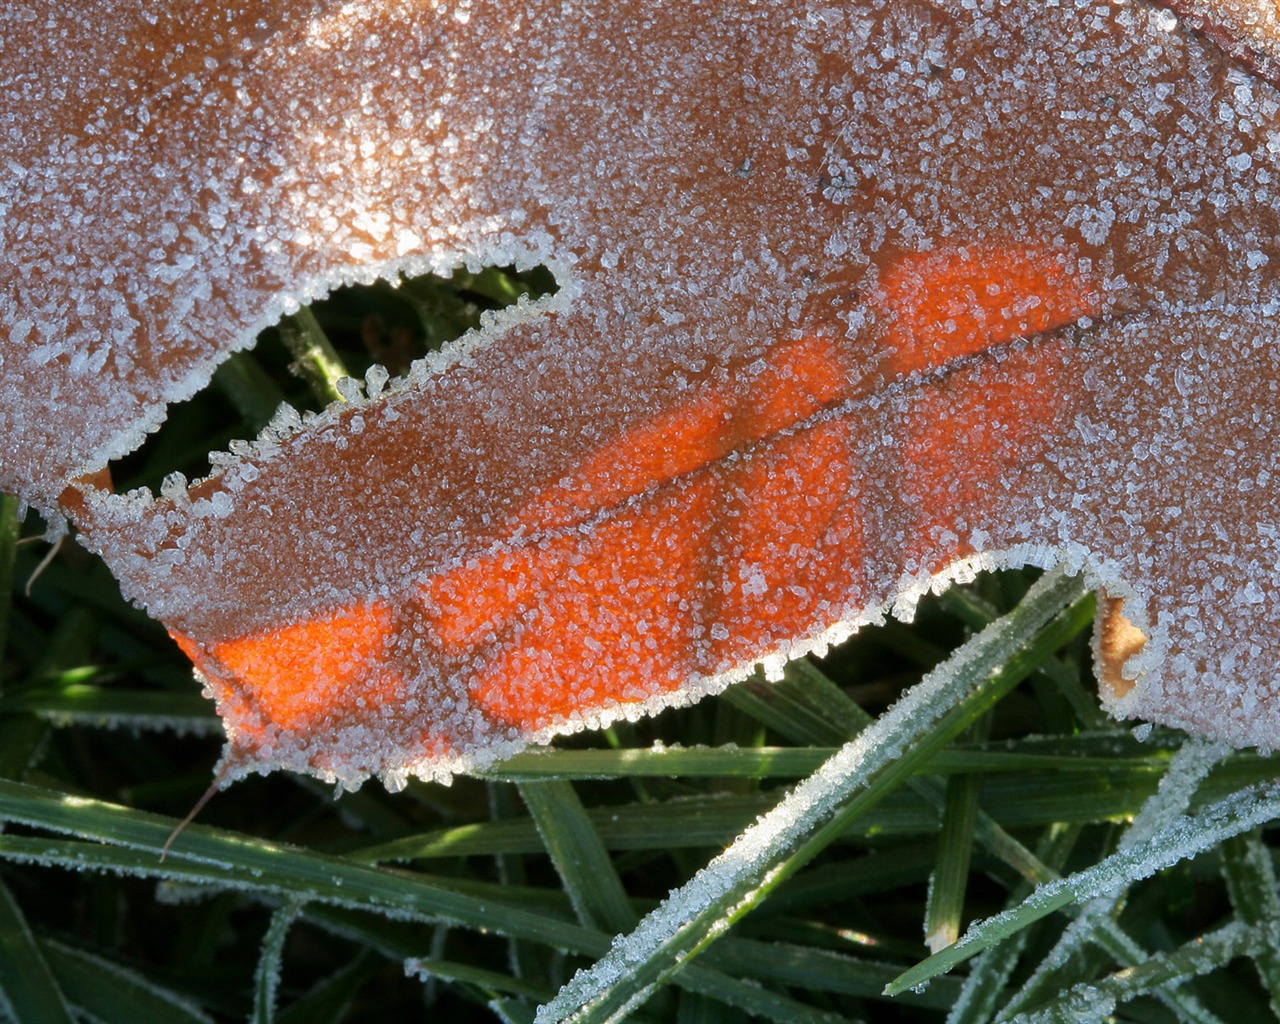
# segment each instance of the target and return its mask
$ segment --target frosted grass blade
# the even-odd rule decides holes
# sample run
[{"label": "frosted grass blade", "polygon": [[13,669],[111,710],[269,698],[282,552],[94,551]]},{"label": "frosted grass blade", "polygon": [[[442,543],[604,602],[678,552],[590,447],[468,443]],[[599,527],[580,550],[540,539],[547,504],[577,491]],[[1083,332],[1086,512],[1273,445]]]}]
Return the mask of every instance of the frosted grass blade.
[{"label": "frosted grass blade", "polygon": [[252,1024],[275,1024],[276,995],[279,985],[284,946],[290,929],[305,903],[295,898],[273,913],[270,925],[264,938],[257,969],[255,973]]},{"label": "frosted grass blade", "polygon": [[435,922],[446,921],[493,932],[530,938],[559,948],[597,956],[607,949],[607,937],[599,932],[451,891],[429,878],[403,871],[371,867],[348,860],[194,824],[180,836],[163,865],[157,858],[175,820],[0,779],[0,818],[93,840],[63,858],[60,847],[78,845],[46,839],[0,836],[0,848],[8,848],[15,859],[119,871],[148,877],[181,879],[291,897],[296,896]]},{"label": "frosted grass blade", "polygon": [[[1280,933],[1280,903],[1273,861],[1257,830],[1228,839],[1222,846],[1222,870],[1232,904],[1240,920],[1265,934],[1274,936]],[[1280,1019],[1280,952],[1274,942],[1264,942],[1252,954],[1254,965],[1269,995],[1272,1012]]]},{"label": "frosted grass blade", "polygon": [[[952,1006],[945,1024],[987,1024],[993,1017],[1006,989],[1006,984],[1032,936],[1028,928],[1013,934],[999,949],[989,950],[978,957]],[[1045,872],[1051,877],[1058,877],[1057,872],[1070,856],[1080,837],[1081,826],[1051,826],[1036,848]],[[1024,881],[1016,888],[1008,906],[1015,907],[1032,892],[1032,886]],[[945,976],[934,980],[924,991],[931,991],[937,982],[946,980]]]},{"label": "frosted grass blade", "polygon": [[[488,897],[457,891],[436,880],[401,871],[362,865],[199,825],[191,826],[183,837],[185,849],[175,847],[162,865],[156,856],[173,821],[100,802],[42,791],[35,787],[0,780],[0,817],[88,836],[96,842],[0,836],[0,855],[27,862],[106,871],[249,891],[268,898],[291,897],[435,923],[450,922],[483,931],[512,936],[596,958],[608,951],[609,935],[518,906],[491,891]],[[678,978],[678,984],[781,1024],[837,1024],[841,1019],[784,995],[694,964]],[[136,843],[137,849],[101,845],[101,841]]]},{"label": "frosted grass blade", "polygon": [[[1061,986],[1056,974],[1080,950],[1090,943],[1104,949],[1125,965],[1138,963],[1148,956],[1147,952],[1121,929],[1116,919],[1127,891],[1127,887],[1090,900],[1077,910],[1077,915],[1003,1013],[1011,1014],[1042,1001],[1046,993]],[[1146,802],[1119,840],[1119,850],[1130,849],[1173,823],[1188,810],[1197,791],[1211,770],[1224,759],[1227,749],[1224,745],[1190,738],[1172,757],[1155,793]],[[1189,996],[1177,993],[1162,993],[1165,1002],[1173,1002],[1191,1019],[1202,1011]]]},{"label": "frosted grass blade", "polygon": [[570,981],[553,1000],[539,1011],[539,1024],[563,1021],[592,1022],[621,1020],[688,958],[722,933],[810,855],[832,838],[827,832],[843,828],[849,809],[836,813],[852,793],[864,793],[878,774],[888,768],[905,776],[904,753],[910,747],[913,757],[925,757],[939,740],[946,742],[986,709],[974,708],[972,717],[953,723],[955,729],[943,738],[942,721],[968,697],[988,694],[981,688],[1006,671],[1043,627],[1084,594],[1081,580],[1055,573],[1044,576],[1014,612],[969,642],[792,793],[686,885],[675,892],[632,933],[616,941],[608,956]]},{"label": "frosted grass blade", "polygon": [[1042,885],[1018,907],[972,926],[956,944],[931,956],[900,976],[885,989],[891,995],[918,986],[1039,919],[1063,907],[1112,892],[1178,862],[1208,850],[1224,840],[1280,816],[1280,783],[1251,786],[1191,816],[1184,816],[1141,843],[1111,855],[1094,866],[1060,880]]},{"label": "frosted grass blade", "polygon": [[[796,742],[811,744],[852,737],[872,722],[872,716],[844,694],[822,670],[811,662],[800,658],[784,666],[782,683],[757,689],[749,685],[732,688],[725,696],[730,702]],[[980,809],[976,813],[973,827],[976,840],[986,849],[1030,881],[1044,881],[1049,877],[1040,873],[1036,858],[986,812]],[[945,787],[933,778],[916,776],[909,780],[909,787],[940,812],[944,812],[946,801]],[[939,752],[928,761],[930,775],[962,766],[969,752],[948,749]],[[1114,768],[1114,761],[1108,758],[1103,764]],[[932,832],[934,821],[931,815],[927,827]],[[981,625],[988,625],[993,617],[987,616]],[[1008,801],[1000,801],[1007,810]],[[1073,759],[1063,758],[1069,765]]]},{"label": "frosted grass blade", "polygon": [[[1103,1020],[1112,1015],[1118,1005],[1141,996],[1158,992],[1191,977],[1218,969],[1237,957],[1254,955],[1267,941],[1266,936],[1237,921],[1226,925],[1214,932],[1197,938],[1170,952],[1153,955],[1142,962],[1095,982],[1078,984],[1036,1009],[1007,1018],[1007,1024],[1054,1024],[1065,1019],[1082,1020]],[[1194,1015],[1180,1014],[1179,1019],[1208,1024],[1221,1021],[1216,1015],[1202,1010]]]}]

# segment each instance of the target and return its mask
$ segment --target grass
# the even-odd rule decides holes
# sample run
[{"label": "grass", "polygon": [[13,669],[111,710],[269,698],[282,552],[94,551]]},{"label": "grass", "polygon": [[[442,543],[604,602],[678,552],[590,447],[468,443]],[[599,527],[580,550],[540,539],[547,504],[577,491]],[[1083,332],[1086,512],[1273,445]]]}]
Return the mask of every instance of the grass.
[{"label": "grass", "polygon": [[[1266,1020],[1280,1003],[1280,909],[1268,823],[1280,810],[1270,784],[1280,760],[1225,750],[1158,729],[1143,738],[1097,711],[1087,641],[1093,599],[1071,581],[1004,572],[923,603],[913,623],[866,630],[822,660],[793,662],[779,685],[752,680],[698,705],[521,755],[485,776],[387,794],[376,783],[339,799],[314,780],[283,775],[246,780],[215,797],[162,863],[159,848],[208,785],[220,743],[216,718],[163,629],[123,603],[103,566],[69,544],[25,593],[43,551],[39,522],[18,523],[13,502],[0,502],[0,665],[0,992],[9,1017],[22,1022],[532,1021],[545,1003],[544,1019],[710,1022],[1088,1020],[1149,1022]],[[166,429],[115,471],[118,485],[157,487],[168,472],[207,473],[206,452],[254,433],[282,397],[304,406],[333,382],[322,358],[300,379],[287,366],[318,354],[317,325],[353,373],[394,346],[418,355],[475,322],[479,310],[549,286],[545,277],[489,272],[346,293],[291,321],[221,371],[211,391],[174,410]]]}]

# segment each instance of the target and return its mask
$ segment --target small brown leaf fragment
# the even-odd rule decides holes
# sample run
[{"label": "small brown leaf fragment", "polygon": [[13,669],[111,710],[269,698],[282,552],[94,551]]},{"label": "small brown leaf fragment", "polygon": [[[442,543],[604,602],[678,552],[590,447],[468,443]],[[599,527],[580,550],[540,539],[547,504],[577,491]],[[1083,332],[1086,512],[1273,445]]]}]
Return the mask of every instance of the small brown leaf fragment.
[{"label": "small brown leaf fragment", "polygon": [[1121,700],[1129,694],[1137,680],[1126,673],[1126,666],[1131,658],[1141,652],[1147,641],[1147,635],[1123,614],[1124,599],[1107,597],[1104,601],[1098,616],[1096,635],[1096,668],[1100,690],[1107,703]]}]

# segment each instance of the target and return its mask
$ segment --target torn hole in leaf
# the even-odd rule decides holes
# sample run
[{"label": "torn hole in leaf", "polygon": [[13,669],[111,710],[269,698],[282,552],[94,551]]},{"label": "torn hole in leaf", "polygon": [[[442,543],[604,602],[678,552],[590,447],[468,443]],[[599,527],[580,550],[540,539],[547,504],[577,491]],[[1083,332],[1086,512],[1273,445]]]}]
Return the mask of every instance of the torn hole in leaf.
[{"label": "torn hole in leaf", "polygon": [[429,274],[343,286],[262,332],[249,350],[232,353],[217,369],[207,386],[189,399],[170,406],[164,423],[137,449],[115,462],[89,482],[122,493],[143,487],[158,495],[166,478],[176,473],[189,481],[206,478],[217,469],[217,453],[255,437],[274,419],[283,402],[301,414],[316,413],[343,397],[336,383],[344,377],[363,381],[375,365],[384,368],[389,380],[405,377],[414,362],[481,325],[482,314],[556,293],[559,285],[548,268],[484,267],[476,272],[460,267],[448,277]]}]

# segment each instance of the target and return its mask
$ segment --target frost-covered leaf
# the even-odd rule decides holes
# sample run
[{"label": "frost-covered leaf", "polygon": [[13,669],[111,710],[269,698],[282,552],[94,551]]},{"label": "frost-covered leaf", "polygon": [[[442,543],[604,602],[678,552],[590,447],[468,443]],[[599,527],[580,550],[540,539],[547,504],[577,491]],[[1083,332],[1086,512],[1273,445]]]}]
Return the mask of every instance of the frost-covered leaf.
[{"label": "frost-covered leaf", "polygon": [[[286,766],[354,785],[373,772],[393,783],[477,766],[547,735],[687,700],[838,637],[944,580],[990,566],[1062,564],[1107,589],[1098,637],[1109,707],[1243,743],[1278,743],[1280,708],[1270,700],[1280,646],[1280,525],[1275,514],[1279,97],[1265,66],[1274,34],[1245,0],[1152,3],[878,0],[638,6],[415,4],[94,4],[93,15],[40,1],[1,11],[0,356],[15,393],[0,408],[0,483],[51,514],[61,509],[198,664],[228,726],[227,775]],[[341,282],[463,265],[550,265],[562,286],[553,298],[517,304],[384,390],[343,383],[343,400],[309,423],[288,418],[223,459],[214,479],[162,494],[113,495],[100,474],[259,330]]]}]

